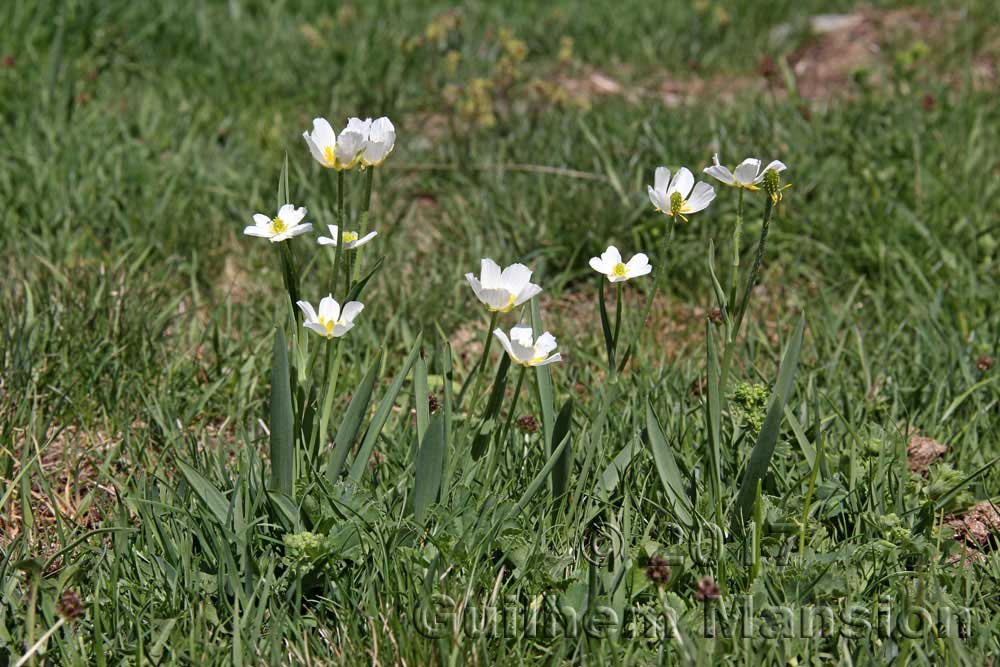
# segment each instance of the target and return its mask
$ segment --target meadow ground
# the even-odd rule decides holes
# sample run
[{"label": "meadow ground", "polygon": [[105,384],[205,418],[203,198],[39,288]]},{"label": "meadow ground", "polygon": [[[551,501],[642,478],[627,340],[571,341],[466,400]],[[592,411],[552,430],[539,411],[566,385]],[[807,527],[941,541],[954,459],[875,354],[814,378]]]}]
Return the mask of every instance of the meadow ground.
[{"label": "meadow ground", "polygon": [[[990,0],[859,5],[845,1],[693,2],[318,2],[8,2],[0,6],[0,257],[6,273],[0,315],[0,664],[241,664],[848,664],[991,665],[1000,648],[1000,514],[1000,396],[998,283],[1000,166],[1000,9]],[[300,294],[314,303],[331,288],[331,256],[314,238],[337,220],[336,177],[315,163],[300,135],[320,115],[340,126],[353,115],[391,117],[399,138],[384,166],[346,174],[346,218],[357,228],[367,174],[375,174],[369,224],[380,236],[356,255],[365,309],[348,335],[331,342],[304,332],[289,306],[279,246],[292,249]],[[506,330],[522,319],[555,333],[563,361],[521,374],[494,343],[479,386],[458,397],[480,360],[490,318],[463,277],[487,257],[529,265],[543,294],[496,321]],[[729,290],[738,192],[701,174],[716,152],[730,167],[749,155],[785,162],[783,199],[772,208],[764,191],[746,192],[737,287]],[[646,197],[659,165],[689,168],[717,188],[712,206],[674,225]],[[653,274],[624,283],[621,311],[612,286],[602,321],[597,276],[587,262],[610,245],[651,256]],[[281,246],[241,234],[255,212],[272,214],[284,199],[307,206],[315,231]],[[733,323],[769,211],[766,251],[740,335]],[[329,422],[318,428],[329,386],[324,346],[338,350]],[[606,331],[623,314],[615,365],[607,362]]]}]

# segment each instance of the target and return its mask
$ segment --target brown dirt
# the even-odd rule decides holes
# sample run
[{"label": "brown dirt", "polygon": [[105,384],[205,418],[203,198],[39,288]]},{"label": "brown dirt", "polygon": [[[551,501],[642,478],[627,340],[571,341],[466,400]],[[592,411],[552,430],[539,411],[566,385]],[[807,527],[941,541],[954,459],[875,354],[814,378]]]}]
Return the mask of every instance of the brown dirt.
[{"label": "brown dirt", "polygon": [[910,470],[914,473],[925,474],[931,464],[943,456],[948,450],[947,446],[930,438],[913,433],[907,448],[907,456]]}]

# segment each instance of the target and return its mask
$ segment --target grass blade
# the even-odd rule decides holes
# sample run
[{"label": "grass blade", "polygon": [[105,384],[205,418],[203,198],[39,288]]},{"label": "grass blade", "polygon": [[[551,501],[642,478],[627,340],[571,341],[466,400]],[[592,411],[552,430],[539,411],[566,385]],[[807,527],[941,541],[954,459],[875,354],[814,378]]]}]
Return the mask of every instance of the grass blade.
[{"label": "grass blade", "polygon": [[647,439],[653,455],[655,466],[666,496],[678,520],[686,526],[692,526],[692,510],[690,501],[686,494],[682,476],[669,445],[650,404],[646,405],[646,427]]},{"label": "grass blade", "polygon": [[803,313],[782,359],[777,382],[773,391],[765,420],[750,456],[737,498],[730,528],[735,532],[742,529],[746,522],[751,518],[758,480],[763,480],[769,467],[779,435],[784,410],[792,388],[801,349],[805,324],[805,317]]},{"label": "grass blade", "polygon": [[443,472],[445,438],[444,413],[440,411],[433,415],[428,426],[426,433],[420,444],[416,460],[413,493],[413,506],[414,518],[417,523],[422,523],[431,504],[437,499],[440,488]]},{"label": "grass blade", "polygon": [[277,327],[275,333],[271,381],[270,416],[270,453],[272,470],[271,479],[271,488],[292,497],[295,452],[294,441],[294,422],[286,344],[283,328]]},{"label": "grass blade", "polygon": [[228,525],[229,503],[221,492],[203,475],[188,464],[183,461],[178,460],[177,465],[189,487],[210,512],[211,516],[224,526]]},{"label": "grass blade", "polygon": [[330,482],[335,482],[340,475],[348,453],[356,438],[368,408],[384,354],[380,351],[369,368],[365,376],[352,397],[336,435],[327,470],[327,477]]}]

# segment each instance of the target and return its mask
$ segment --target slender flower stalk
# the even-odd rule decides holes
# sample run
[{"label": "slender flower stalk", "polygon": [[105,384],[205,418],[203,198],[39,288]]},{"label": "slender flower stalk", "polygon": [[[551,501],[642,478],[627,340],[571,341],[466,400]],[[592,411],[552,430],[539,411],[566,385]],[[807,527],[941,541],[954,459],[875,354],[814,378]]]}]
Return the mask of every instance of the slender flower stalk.
[{"label": "slender flower stalk", "polygon": [[482,387],[483,378],[485,377],[485,369],[489,361],[489,356],[493,339],[494,337],[492,333],[496,325],[499,315],[499,311],[492,311],[489,324],[486,330],[482,354],[476,365],[472,370],[463,383],[456,400],[456,406],[461,406],[471,382],[475,379],[475,384],[471,395],[474,402],[477,399]]},{"label": "slender flower stalk", "polygon": [[618,371],[615,360],[624,306],[623,299],[623,283],[628,280],[649,274],[653,270],[646,255],[639,252],[626,264],[616,246],[609,246],[600,257],[591,257],[589,264],[597,272],[607,277],[609,282],[616,284],[617,297],[614,327],[612,331],[608,320],[604,286],[604,280],[599,280],[599,306],[607,353],[609,371],[613,377]]}]

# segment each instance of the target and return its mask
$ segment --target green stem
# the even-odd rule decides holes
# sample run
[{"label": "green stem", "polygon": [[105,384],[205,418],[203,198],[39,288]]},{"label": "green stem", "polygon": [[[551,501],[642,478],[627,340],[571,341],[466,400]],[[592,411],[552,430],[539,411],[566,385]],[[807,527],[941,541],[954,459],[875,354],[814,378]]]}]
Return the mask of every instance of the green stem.
[{"label": "green stem", "polygon": [[297,303],[299,299],[297,277],[294,267],[294,261],[290,245],[288,241],[283,241],[279,243],[279,255],[282,268],[283,279],[286,291],[288,293],[290,305],[294,320],[298,321],[296,313],[298,313]]},{"label": "green stem", "polygon": [[337,171],[337,197],[338,219],[338,229],[335,240],[336,244],[335,247],[332,284],[331,289],[331,293],[336,298],[340,275],[339,274],[341,260],[343,253],[343,244],[344,222],[345,215],[344,208],[344,197],[346,184],[344,171]]},{"label": "green stem", "polygon": [[605,281],[604,276],[599,276],[599,308],[606,348],[609,372],[613,377],[615,374],[615,344],[614,335],[610,327],[606,304]]},{"label": "green stem", "polygon": [[761,235],[759,239],[753,264],[749,276],[745,285],[743,295],[736,312],[732,327],[730,339],[726,343],[721,370],[719,387],[724,397],[733,354],[735,350],[743,319],[747,311],[754,287],[758,278],[765,251],[771,217],[773,210],[773,202],[769,196],[766,200],[763,216]]},{"label": "green stem", "polygon": [[615,321],[613,336],[613,342],[615,350],[617,349],[622,318],[623,305],[623,282],[618,282],[616,285],[616,290],[617,294]]},{"label": "green stem", "polygon": [[730,317],[732,314],[732,309],[736,303],[736,290],[738,283],[743,218],[744,188],[740,187],[738,194],[738,199],[736,223],[734,228],[732,246],[732,256],[728,290],[728,303],[727,307],[730,311]]},{"label": "green stem", "polygon": [[331,339],[327,341],[326,362],[326,373],[325,377],[326,391],[320,415],[319,428],[319,436],[313,453],[318,454],[322,447],[327,436],[331,410],[339,376],[340,354],[340,345]]},{"label": "green stem", "polygon": [[493,332],[497,322],[499,314],[499,311],[492,311],[491,318],[487,330],[486,330],[482,356],[470,374],[463,383],[456,401],[456,407],[461,406],[465,395],[471,381],[475,378],[476,382],[475,387],[472,393],[472,400],[475,401],[481,389],[483,373],[488,363],[491,346],[494,337]]},{"label": "green stem", "polygon": [[[362,201],[360,224],[358,234],[361,239],[367,232],[375,167],[368,167],[365,171],[365,184],[364,197]],[[349,284],[352,288],[360,262],[361,247],[354,249],[354,257],[351,266]]]},{"label": "green stem", "polygon": [[501,436],[496,446],[496,450],[502,447],[507,440],[513,419],[518,403],[525,374],[527,367],[522,365],[520,367],[512,401],[504,426]]},{"label": "green stem", "polygon": [[647,298],[638,326],[633,334],[618,367],[622,369],[627,362],[632,350],[637,342],[640,335],[644,331],[649,319],[655,299],[661,290],[665,280],[667,263],[669,252],[673,242],[676,224],[676,220],[671,216],[668,226],[668,231],[654,279],[654,286]]}]

